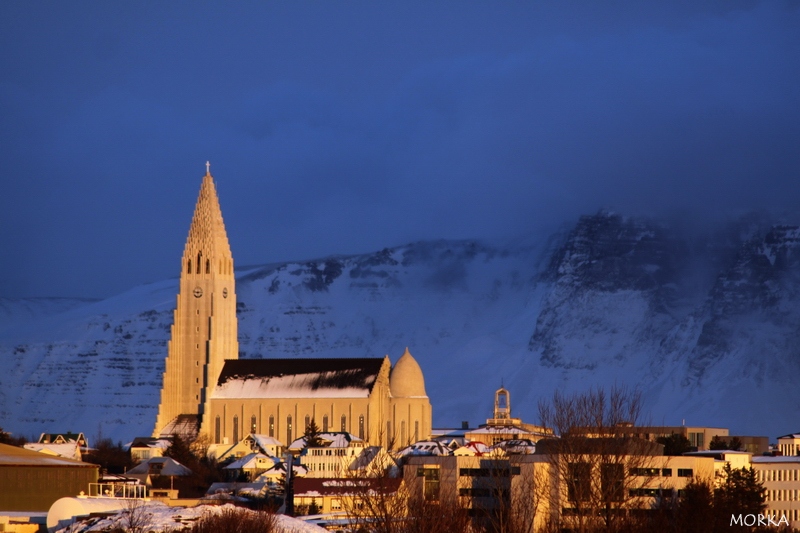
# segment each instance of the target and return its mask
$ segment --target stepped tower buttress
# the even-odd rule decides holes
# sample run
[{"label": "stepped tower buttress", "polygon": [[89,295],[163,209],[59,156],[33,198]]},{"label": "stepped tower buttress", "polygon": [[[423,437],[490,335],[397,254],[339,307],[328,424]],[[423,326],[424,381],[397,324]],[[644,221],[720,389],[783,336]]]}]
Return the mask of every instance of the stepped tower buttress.
[{"label": "stepped tower buttress", "polygon": [[168,349],[159,408],[153,436],[181,433],[196,433],[204,422],[203,415],[209,412],[209,397],[215,386],[225,360],[238,358],[236,298],[233,260],[214,183],[207,164],[207,172],[203,178],[181,263],[180,285]]}]

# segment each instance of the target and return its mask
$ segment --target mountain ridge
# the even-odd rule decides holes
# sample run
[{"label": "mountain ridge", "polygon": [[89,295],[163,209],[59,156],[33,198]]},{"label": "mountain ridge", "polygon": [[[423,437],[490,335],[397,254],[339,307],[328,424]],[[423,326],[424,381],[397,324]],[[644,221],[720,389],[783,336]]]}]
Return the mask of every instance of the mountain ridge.
[{"label": "mountain ridge", "polygon": [[[362,254],[335,255],[313,260],[236,268],[240,357],[399,357],[407,345],[423,368],[437,426],[453,426],[466,419],[475,426],[490,416],[493,393],[502,380],[511,392],[515,415],[535,422],[537,402],[557,389],[568,392],[621,383],[641,388],[654,422],[675,425],[685,418],[690,424],[730,427],[732,433],[777,435],[793,431],[800,400],[793,400],[794,380],[800,373],[800,276],[800,230],[790,225],[768,227],[735,220],[716,236],[690,240],[665,222],[602,211],[580,218],[570,230],[498,245],[473,239],[422,241]],[[0,300],[0,335],[0,419],[5,430],[26,434],[68,430],[98,433],[123,440],[150,433],[155,415],[178,282],[177,278],[140,286],[106,300],[46,302],[35,312],[11,300]]]}]

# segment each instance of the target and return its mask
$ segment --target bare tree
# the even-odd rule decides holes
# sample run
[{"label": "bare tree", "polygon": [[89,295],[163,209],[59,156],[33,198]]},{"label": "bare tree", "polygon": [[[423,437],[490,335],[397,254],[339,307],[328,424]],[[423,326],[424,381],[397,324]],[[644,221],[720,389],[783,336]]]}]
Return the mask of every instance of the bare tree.
[{"label": "bare tree", "polygon": [[551,519],[559,527],[581,532],[597,530],[615,531],[627,526],[631,510],[652,504],[651,489],[646,488],[651,478],[659,476],[656,457],[662,454],[660,445],[636,437],[632,428],[641,425],[642,403],[640,391],[614,386],[609,393],[599,389],[568,395],[556,392],[550,402],[539,402],[539,414],[542,425],[553,429],[560,438],[540,440],[537,446],[537,454],[543,454],[551,465],[554,489],[549,494],[549,508],[555,511]]},{"label": "bare tree", "polygon": [[124,533],[146,533],[152,528],[153,522],[153,516],[149,509],[146,501],[139,499],[130,499],[126,501],[121,513],[121,519],[120,524]]},{"label": "bare tree", "polygon": [[372,533],[465,533],[470,530],[470,519],[467,509],[461,503],[456,492],[439,491],[438,478],[433,481],[437,491],[425,490],[424,477],[417,481],[416,472],[406,477],[392,477],[396,469],[386,468],[386,464],[380,461],[372,461],[365,469],[349,470],[346,481],[352,488],[342,499],[342,506],[349,518],[352,531],[368,531]]}]

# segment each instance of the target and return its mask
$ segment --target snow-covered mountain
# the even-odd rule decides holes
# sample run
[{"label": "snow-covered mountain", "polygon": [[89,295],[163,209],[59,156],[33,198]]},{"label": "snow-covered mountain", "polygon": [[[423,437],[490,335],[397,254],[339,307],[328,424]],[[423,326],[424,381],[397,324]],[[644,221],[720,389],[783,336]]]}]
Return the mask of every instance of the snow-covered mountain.
[{"label": "snow-covered mountain", "polygon": [[[581,218],[571,230],[521,243],[488,244],[471,241],[420,242],[368,254],[243,268],[236,273],[241,357],[399,357],[407,345],[423,368],[437,426],[481,422],[490,415],[494,393],[502,381],[511,393],[513,414],[535,422],[538,401],[558,389],[575,392],[616,383],[642,387],[652,423],[723,426],[738,434],[778,435],[798,430],[800,403],[797,393],[800,365],[800,228],[768,225],[750,218],[704,239],[688,238],[666,224],[602,212]],[[175,279],[143,286],[102,301],[60,299],[0,300],[0,426],[15,433],[36,434],[45,431],[80,431],[123,439],[150,434],[155,419],[177,284]]]}]

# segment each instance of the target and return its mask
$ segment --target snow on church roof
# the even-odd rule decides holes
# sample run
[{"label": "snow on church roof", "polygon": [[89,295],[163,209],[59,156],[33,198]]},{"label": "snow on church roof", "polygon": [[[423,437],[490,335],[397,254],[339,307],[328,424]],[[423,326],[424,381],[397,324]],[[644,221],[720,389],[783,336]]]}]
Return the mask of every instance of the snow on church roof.
[{"label": "snow on church roof", "polygon": [[341,398],[368,397],[376,380],[385,358],[309,359],[287,359],[226,360],[215,389],[212,394],[211,398],[308,398],[312,397]]}]

